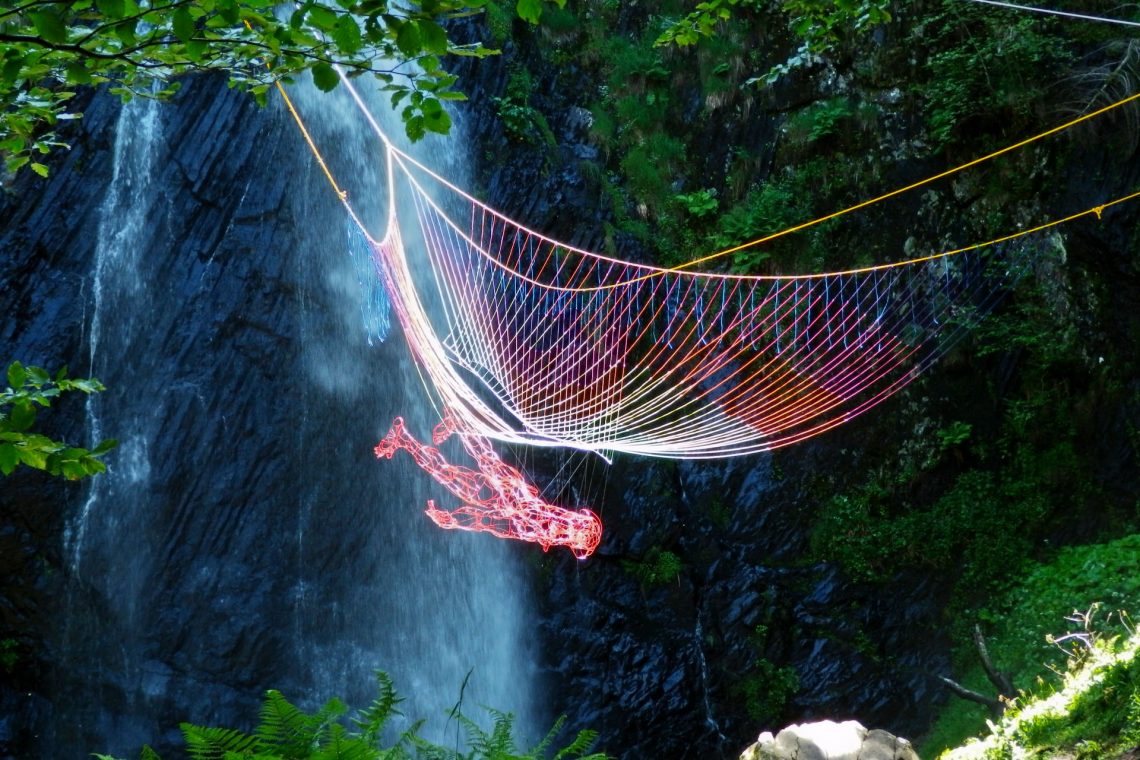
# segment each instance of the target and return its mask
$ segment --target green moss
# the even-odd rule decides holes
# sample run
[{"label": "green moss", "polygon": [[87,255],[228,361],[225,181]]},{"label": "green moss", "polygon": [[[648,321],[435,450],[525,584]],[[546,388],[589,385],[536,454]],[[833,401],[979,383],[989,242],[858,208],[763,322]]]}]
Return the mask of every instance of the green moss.
[{"label": "green moss", "polygon": [[672,552],[658,547],[652,547],[640,561],[626,560],[622,562],[623,568],[635,576],[643,586],[652,587],[665,585],[678,581],[683,568],[683,564],[678,556]]},{"label": "green moss", "polygon": [[799,690],[799,678],[793,667],[779,667],[770,660],[760,657],[744,676],[735,681],[729,688],[730,694],[741,703],[750,720],[757,724],[772,724],[779,720],[789,700]]},{"label": "green moss", "polygon": [[502,46],[511,36],[512,26],[514,17],[512,11],[504,9],[501,5],[495,2],[488,2],[485,9],[487,22],[492,41],[497,46]]},{"label": "green moss", "polygon": [[[1043,698],[1064,685],[1056,674],[1064,671],[1068,660],[1081,664],[1091,648],[1130,630],[1124,619],[1113,611],[1124,609],[1140,609],[1140,576],[1135,569],[1140,552],[1140,535],[1131,535],[1109,543],[1063,548],[1051,562],[1030,565],[1015,587],[973,616],[985,626],[989,651],[998,666],[1012,675],[1015,687],[1027,694]],[[924,745],[923,756],[933,756],[947,747],[959,744],[967,737],[985,732],[987,711],[972,703],[953,701],[941,712]],[[992,690],[971,646],[963,643],[957,655],[961,670],[960,683],[983,692]],[[1080,719],[1070,738],[1096,738],[1079,712],[1064,719]],[[1092,711],[1116,722],[1128,699],[1113,707],[1106,704]]]}]

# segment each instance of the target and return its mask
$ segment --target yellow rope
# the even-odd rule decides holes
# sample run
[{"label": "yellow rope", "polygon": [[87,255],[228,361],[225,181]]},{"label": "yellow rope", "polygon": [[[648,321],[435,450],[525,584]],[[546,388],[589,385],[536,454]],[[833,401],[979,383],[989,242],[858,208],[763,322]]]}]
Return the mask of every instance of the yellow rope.
[{"label": "yellow rope", "polygon": [[[679,272],[697,265],[810,228],[910,191],[978,165],[1051,136],[1139,99],[1139,92],[1096,110],[1008,146],[913,183],[843,209],[742,244],[637,278],[644,279],[672,272]],[[1033,228],[962,248],[896,263],[835,272],[826,274],[850,274],[923,262],[972,250],[1003,242],[1056,226],[1093,213],[1100,219],[1105,208],[1139,197],[1139,191],[1060,219],[1051,221]],[[339,199],[347,205],[347,194],[338,184],[290,97],[278,80],[276,86],[310,149]]]},{"label": "yellow rope", "polygon": [[[1140,98],[1139,92],[1114,103],[1011,145],[906,186],[821,217],[790,227],[755,240],[716,252],[671,268],[667,271],[679,271],[815,226],[847,214],[931,183],[1028,145],[1110,111]],[[1089,213],[1084,212],[1071,218]]]},{"label": "yellow rope", "polygon": [[323,172],[341,201],[347,203],[347,192],[341,189],[314,141],[301,117],[279,80],[275,84],[293,118],[297,124],[305,140]]}]

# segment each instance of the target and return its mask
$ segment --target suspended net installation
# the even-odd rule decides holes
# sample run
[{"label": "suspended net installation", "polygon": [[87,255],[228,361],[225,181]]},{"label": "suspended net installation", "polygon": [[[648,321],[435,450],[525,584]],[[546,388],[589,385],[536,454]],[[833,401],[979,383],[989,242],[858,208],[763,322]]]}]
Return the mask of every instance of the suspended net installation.
[{"label": "suspended net installation", "polygon": [[[291,102],[285,100],[353,221],[352,250],[366,250],[420,370],[428,378],[443,418],[433,433],[434,446],[416,440],[399,417],[374,452],[389,459],[402,450],[464,504],[449,511],[429,500],[427,514],[438,526],[569,548],[579,559],[589,556],[599,545],[603,528],[595,512],[548,504],[537,489],[496,455],[489,442],[570,448],[607,457],[616,452],[681,459],[719,458],[769,451],[817,436],[870,410],[915,379],[996,303],[1034,245],[1032,235],[1136,197],[1140,192],[996,240],[903,262],[839,272],[788,276],[748,276],[689,268],[744,248],[840,216],[1001,155],[1136,99],[1139,94],[946,172],[803,225],[671,269],[630,262],[569,246],[529,229],[484,204],[392,145],[347,79],[343,81],[385,148],[389,189],[386,234],[372,237],[329,171]],[[476,467],[449,464],[437,446],[455,435]]]}]

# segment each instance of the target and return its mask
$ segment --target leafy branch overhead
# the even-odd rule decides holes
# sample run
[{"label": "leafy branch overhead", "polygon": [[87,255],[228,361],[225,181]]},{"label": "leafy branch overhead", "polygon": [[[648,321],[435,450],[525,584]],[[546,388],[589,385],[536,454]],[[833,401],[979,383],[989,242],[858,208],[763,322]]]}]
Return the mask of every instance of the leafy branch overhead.
[{"label": "leafy branch overhead", "polygon": [[96,379],[68,379],[66,368],[61,369],[53,378],[43,369],[14,362],[7,369],[8,387],[0,392],[0,474],[9,475],[21,464],[74,480],[105,471],[105,465],[98,459],[118,444],[112,439],[101,442],[92,450],[70,446],[33,431],[39,407],[50,407],[52,401],[65,392],[78,391],[87,394],[104,391],[103,385]]},{"label": "leafy branch overhead", "polygon": [[[325,92],[338,86],[337,65],[349,76],[373,75],[399,105],[410,139],[420,139],[428,132],[447,133],[451,121],[441,101],[464,99],[455,87],[457,78],[442,67],[445,55],[485,56],[496,52],[478,42],[460,43],[452,39],[448,23],[481,12],[489,0],[428,0],[394,3],[383,0],[337,0],[333,4],[306,0],[283,14],[277,0],[83,0],[66,4],[52,0],[32,0],[0,9],[0,149],[10,173],[27,166],[44,177],[49,168],[36,159],[63,145],[55,130],[60,121],[82,117],[67,107],[79,86],[104,85],[127,101],[134,97],[168,98],[178,90],[177,76],[197,72],[224,72],[231,86],[249,92],[263,104],[272,85],[310,70],[316,85]],[[518,15],[537,24],[544,1],[564,5],[565,0],[519,0]]]}]

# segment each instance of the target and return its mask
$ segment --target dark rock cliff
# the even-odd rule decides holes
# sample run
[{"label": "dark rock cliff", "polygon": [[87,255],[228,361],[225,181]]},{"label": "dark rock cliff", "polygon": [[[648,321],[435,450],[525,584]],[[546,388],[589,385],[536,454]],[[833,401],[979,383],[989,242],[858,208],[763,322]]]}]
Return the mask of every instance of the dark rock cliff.
[{"label": "dark rock cliff", "polygon": [[[104,491],[95,519],[115,542],[75,560],[75,522],[97,485],[59,484],[29,473],[6,479],[0,497],[0,638],[17,641],[18,663],[0,687],[0,757],[62,747],[125,753],[144,741],[170,742],[178,720],[241,724],[265,688],[302,691],[326,685],[315,672],[392,665],[333,652],[336,641],[361,632],[360,594],[332,588],[331,577],[384,575],[375,554],[396,555],[415,571],[434,562],[465,564],[452,547],[492,539],[467,535],[434,535],[411,503],[373,536],[358,530],[375,481],[315,486],[309,469],[333,458],[372,467],[368,446],[399,405],[363,399],[398,393],[410,366],[391,344],[347,357],[365,383],[318,394],[305,350],[340,329],[331,291],[310,279],[309,259],[339,254],[344,233],[325,222],[340,213],[278,107],[264,112],[212,80],[191,81],[173,106],[162,109],[165,131],[145,217],[146,238],[177,242],[178,256],[137,258],[138,291],[103,296],[112,322],[135,314],[130,298],[182,306],[157,309],[90,367],[91,276],[112,170],[117,104],[94,96],[47,181],[25,175],[0,197],[0,302],[7,317],[0,327],[4,357],[96,375],[154,402],[155,415],[137,421],[154,450],[121,447],[111,465],[126,473],[132,453],[148,466],[147,492]],[[517,452],[539,483],[601,513],[608,530],[598,554],[580,565],[567,554],[513,546],[539,601],[538,643],[549,709],[570,715],[570,725],[601,730],[601,748],[620,757],[733,757],[761,731],[793,718],[850,718],[906,736],[922,732],[942,695],[931,676],[950,668],[944,617],[949,578],[910,569],[876,585],[852,582],[831,564],[808,560],[813,518],[832,491],[849,488],[869,468],[894,457],[919,418],[986,417],[1002,407],[988,392],[1018,372],[1017,355],[977,363],[960,355],[929,385],[900,397],[870,417],[789,451],[719,463],[672,463],[619,458],[613,465]],[[538,72],[557,146],[545,152],[507,138],[490,102],[507,84],[506,62],[488,59],[464,71],[472,107],[463,115],[481,193],[495,205],[570,244],[602,249],[608,216],[579,163],[596,151],[570,109],[586,105],[555,83],[574,72]],[[1127,354],[1140,333],[1133,211],[1121,211],[1105,225],[1084,224],[1072,232],[1066,290],[1090,353]],[[1117,505],[1135,503],[1135,453],[1127,439],[1137,420],[1135,378],[1127,388],[1091,393],[1080,441],[1104,450],[1102,479]],[[719,125],[718,143],[771,144],[776,122],[759,118]],[[88,654],[122,646],[139,637],[147,653],[142,665],[86,669]],[[156,586],[123,589],[105,580],[109,566],[143,566]],[[1122,188],[1140,176],[1135,160],[1118,173],[1109,152],[1091,150],[1083,165],[1111,173]],[[86,410],[76,402],[58,411],[58,433],[82,438]],[[661,583],[637,569],[666,550],[681,566]],[[106,502],[124,494],[158,513],[116,515]],[[1058,541],[1095,537],[1096,519],[1061,531]],[[100,406],[103,435],[115,435],[117,401]],[[394,605],[390,616],[409,629],[418,627],[417,613]],[[631,239],[618,237],[624,255],[648,255]],[[1066,192],[1082,196],[1088,180],[1072,176]],[[409,548],[400,531],[432,534]],[[963,396],[974,399],[969,413],[949,412]],[[778,700],[773,683],[796,681]],[[90,746],[113,734],[116,747]],[[148,721],[132,717],[145,704]],[[298,637],[318,643],[299,650]]]}]

